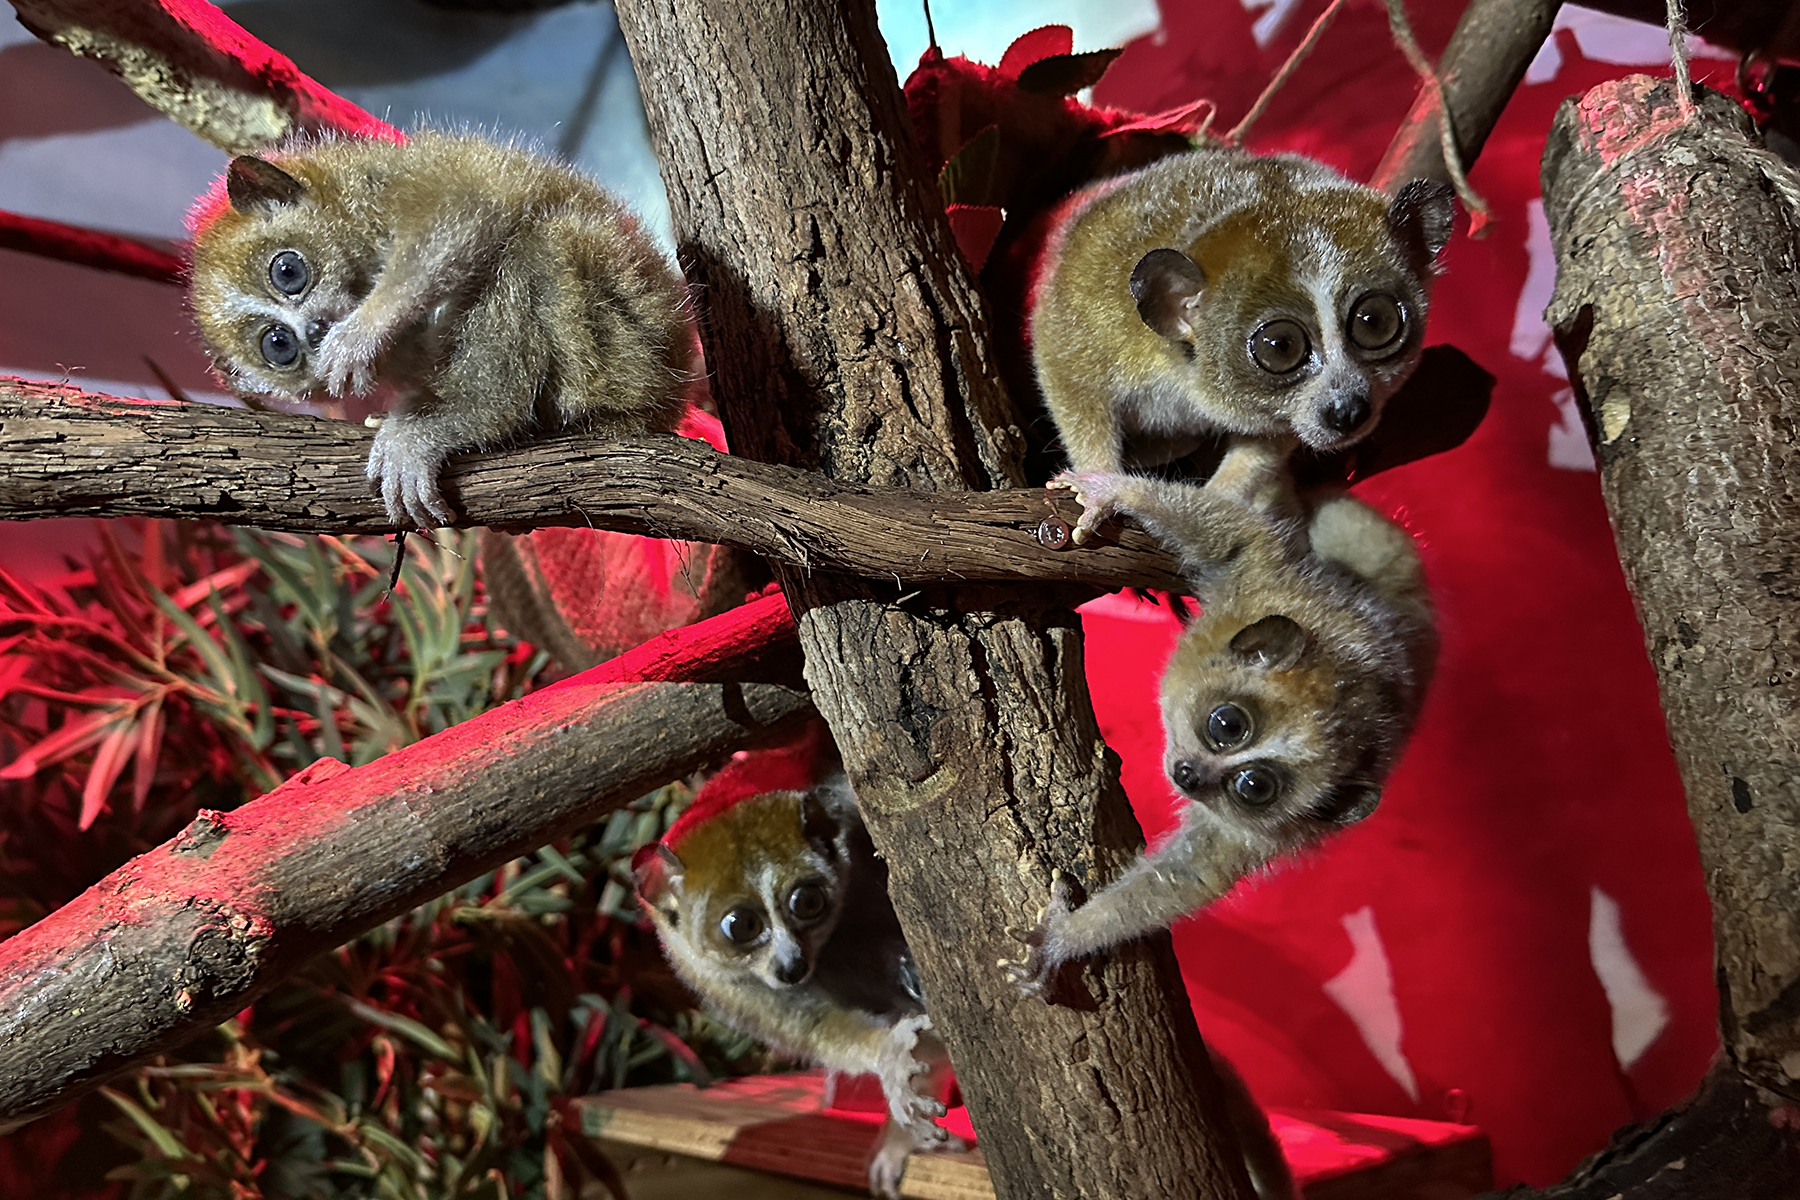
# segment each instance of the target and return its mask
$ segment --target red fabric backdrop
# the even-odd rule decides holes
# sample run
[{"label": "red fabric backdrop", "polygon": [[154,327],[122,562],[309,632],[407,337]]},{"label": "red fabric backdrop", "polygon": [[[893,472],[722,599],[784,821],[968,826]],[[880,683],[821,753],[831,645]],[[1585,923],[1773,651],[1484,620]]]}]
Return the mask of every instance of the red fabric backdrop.
[{"label": "red fabric backdrop", "polygon": [[[1646,653],[1617,561],[1591,461],[1538,315],[1549,292],[1548,240],[1533,212],[1544,133],[1560,100],[1634,67],[1591,61],[1566,29],[1511,103],[1472,175],[1494,214],[1485,240],[1458,237],[1446,251],[1427,342],[1454,342],[1499,378],[1489,418],[1462,449],[1370,479],[1357,494],[1402,519],[1418,537],[1440,613],[1444,656],[1419,730],[1376,815],[1308,858],[1252,881],[1174,933],[1202,1030],[1238,1064],[1262,1102],[1475,1121],[1491,1134],[1500,1183],[1558,1179],[1622,1123],[1653,1114],[1692,1090],[1716,1047],[1709,908]],[[1253,148],[1303,150],[1366,179],[1415,92],[1416,82],[1390,44],[1378,5],[1351,6],[1256,130]],[[1266,48],[1255,43],[1252,12],[1235,0],[1168,0],[1162,30],[1131,45],[1097,89],[1097,102],[1153,112],[1206,94],[1219,101],[1228,127],[1322,8],[1324,0],[1301,0]],[[1113,596],[1090,607],[1086,623],[1094,702],[1148,836],[1170,828],[1176,802],[1162,775],[1155,683],[1178,630],[1164,613]],[[1430,53],[1442,50],[1461,5],[1412,5]],[[1729,77],[1716,58],[1698,68]],[[1590,50],[1605,38],[1583,29]]]}]

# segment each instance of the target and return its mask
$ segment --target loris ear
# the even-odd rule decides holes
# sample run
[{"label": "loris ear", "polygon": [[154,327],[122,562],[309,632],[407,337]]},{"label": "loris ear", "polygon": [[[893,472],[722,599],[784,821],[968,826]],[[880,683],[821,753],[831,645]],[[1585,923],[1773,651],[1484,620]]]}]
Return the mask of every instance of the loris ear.
[{"label": "loris ear", "polygon": [[227,171],[227,194],[233,208],[243,214],[266,213],[297,202],[305,196],[305,185],[272,163],[256,157],[244,155],[234,158]]},{"label": "loris ear", "polygon": [[679,857],[665,843],[655,842],[641,847],[633,854],[632,873],[638,892],[644,901],[655,907],[664,907],[674,886],[680,881],[685,869]]},{"label": "loris ear", "polygon": [[1242,662],[1271,671],[1286,671],[1297,663],[1306,649],[1308,636],[1304,628],[1290,618],[1279,614],[1265,617],[1239,631],[1229,643],[1229,650]]},{"label": "loris ear", "polygon": [[1377,788],[1361,785],[1343,784],[1334,789],[1312,807],[1311,813],[1318,819],[1345,826],[1356,823],[1370,815],[1378,805],[1381,794]]},{"label": "loris ear", "polygon": [[821,789],[816,788],[803,793],[801,805],[801,815],[804,837],[818,852],[828,858],[835,859],[839,853],[839,839],[843,832],[841,824],[831,809]]},{"label": "loris ear", "polygon": [[1450,184],[1439,181],[1420,179],[1406,183],[1399,191],[1388,208],[1387,221],[1391,233],[1405,249],[1415,269],[1424,275],[1452,235],[1454,216],[1454,189]]},{"label": "loris ear", "polygon": [[1130,277],[1130,290],[1140,316],[1146,325],[1163,337],[1191,341],[1195,338],[1196,312],[1205,287],[1205,273],[1186,255],[1171,248],[1159,248],[1149,252],[1138,261]]}]

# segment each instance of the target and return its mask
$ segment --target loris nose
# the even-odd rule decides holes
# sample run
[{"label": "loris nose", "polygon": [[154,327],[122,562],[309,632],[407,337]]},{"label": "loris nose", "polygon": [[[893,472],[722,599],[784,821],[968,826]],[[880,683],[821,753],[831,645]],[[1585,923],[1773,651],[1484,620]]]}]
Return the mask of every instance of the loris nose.
[{"label": "loris nose", "polygon": [[1368,422],[1372,414],[1372,407],[1366,395],[1351,392],[1336,394],[1320,413],[1320,419],[1326,427],[1339,434],[1347,435],[1359,429]]},{"label": "loris nose", "polygon": [[791,985],[801,982],[809,973],[809,966],[804,957],[798,956],[794,958],[778,962],[773,972],[777,981],[785,985]]},{"label": "loris nose", "polygon": [[320,319],[308,323],[306,327],[306,338],[309,348],[317,349],[328,332],[330,327],[327,321]]}]

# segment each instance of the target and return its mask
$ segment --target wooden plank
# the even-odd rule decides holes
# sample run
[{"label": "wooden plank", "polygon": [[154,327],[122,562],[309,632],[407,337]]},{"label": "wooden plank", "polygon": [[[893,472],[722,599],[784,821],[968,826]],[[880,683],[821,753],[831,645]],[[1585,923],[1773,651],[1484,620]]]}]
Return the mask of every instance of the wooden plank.
[{"label": "wooden plank", "polygon": [[[687,1084],[609,1091],[578,1101],[585,1134],[643,1147],[851,1188],[864,1187],[866,1164],[880,1139],[881,1115],[825,1108],[823,1073],[736,1078],[704,1089]],[[1270,1121],[1307,1200],[1463,1200],[1491,1188],[1491,1152],[1486,1136],[1474,1126],[1365,1114],[1278,1109],[1270,1111]],[[912,1155],[901,1185],[901,1196],[922,1200],[993,1200],[994,1193],[979,1147],[962,1151]],[[946,1122],[966,1134],[966,1116],[959,1109]]]}]

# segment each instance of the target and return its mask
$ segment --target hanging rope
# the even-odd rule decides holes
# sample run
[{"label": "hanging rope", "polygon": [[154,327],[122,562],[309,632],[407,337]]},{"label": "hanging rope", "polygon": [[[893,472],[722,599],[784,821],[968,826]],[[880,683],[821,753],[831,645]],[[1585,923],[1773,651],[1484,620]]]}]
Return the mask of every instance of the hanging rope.
[{"label": "hanging rope", "polygon": [[1313,49],[1330,23],[1349,0],[1333,0],[1315,21],[1305,36],[1260,94],[1247,113],[1224,137],[1224,144],[1233,147],[1241,147],[1250,129],[1261,116],[1282,86],[1286,84],[1302,62]]},{"label": "hanging rope", "polygon": [[1478,238],[1490,219],[1490,210],[1483,199],[1468,182],[1455,139],[1451,112],[1443,82],[1436,69],[1420,48],[1412,32],[1402,0],[1385,0],[1391,35],[1410,65],[1432,91],[1438,107],[1440,148],[1445,167],[1459,198],[1470,215],[1469,236]]},{"label": "hanging rope", "polygon": [[1692,119],[1694,112],[1693,89],[1689,61],[1689,53],[1683,0],[1666,0],[1666,18],[1677,103],[1681,118],[1684,122]]}]

